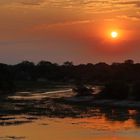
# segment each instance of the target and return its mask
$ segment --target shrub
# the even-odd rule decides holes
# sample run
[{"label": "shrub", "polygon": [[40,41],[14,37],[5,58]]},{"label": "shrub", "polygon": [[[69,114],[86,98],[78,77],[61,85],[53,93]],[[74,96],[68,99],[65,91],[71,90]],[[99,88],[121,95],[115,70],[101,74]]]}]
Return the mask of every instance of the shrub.
[{"label": "shrub", "polygon": [[140,100],[140,82],[136,82],[133,86],[132,95],[135,101],[136,100]]},{"label": "shrub", "polygon": [[110,99],[123,100],[128,98],[129,92],[129,87],[125,82],[117,81],[112,81],[114,82],[110,82],[106,84],[103,90],[99,93],[99,97],[105,99]]},{"label": "shrub", "polygon": [[92,89],[87,87],[83,85],[80,85],[76,86],[76,88],[73,88],[73,92],[77,93],[76,95],[77,97],[86,96],[90,96],[94,94],[92,94],[94,91]]}]

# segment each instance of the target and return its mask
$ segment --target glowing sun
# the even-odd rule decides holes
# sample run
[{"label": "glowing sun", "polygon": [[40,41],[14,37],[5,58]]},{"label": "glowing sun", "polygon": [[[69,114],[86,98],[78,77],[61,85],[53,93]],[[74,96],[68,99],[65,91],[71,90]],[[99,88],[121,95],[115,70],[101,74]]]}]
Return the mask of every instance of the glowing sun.
[{"label": "glowing sun", "polygon": [[114,39],[118,37],[118,32],[114,31],[111,32],[111,37],[114,38]]}]

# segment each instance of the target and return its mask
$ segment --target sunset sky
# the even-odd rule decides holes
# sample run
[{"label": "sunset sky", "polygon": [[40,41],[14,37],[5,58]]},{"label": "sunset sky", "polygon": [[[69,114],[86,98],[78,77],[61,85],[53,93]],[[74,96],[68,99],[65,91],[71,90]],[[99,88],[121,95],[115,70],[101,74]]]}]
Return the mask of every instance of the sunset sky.
[{"label": "sunset sky", "polygon": [[[0,62],[3,63],[14,64],[19,62],[23,60],[27,60],[37,62],[41,60],[45,60],[54,62],[61,63],[65,61],[72,61],[76,64],[83,63],[94,63],[102,61],[109,63],[116,61],[122,61],[126,59],[132,59],[136,61],[136,62],[140,62],[140,0],[0,0]],[[110,33],[116,31],[118,34],[117,38],[112,38]]]}]

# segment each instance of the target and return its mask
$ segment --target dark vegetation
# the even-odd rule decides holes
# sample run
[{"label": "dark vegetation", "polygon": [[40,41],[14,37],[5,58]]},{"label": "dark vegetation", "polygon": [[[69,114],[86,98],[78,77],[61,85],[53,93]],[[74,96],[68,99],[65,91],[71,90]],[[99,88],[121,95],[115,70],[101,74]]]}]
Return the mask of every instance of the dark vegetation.
[{"label": "dark vegetation", "polygon": [[105,85],[105,86],[98,96],[100,97],[98,98],[105,99],[110,99],[123,100],[128,99],[130,92],[130,88],[128,84],[124,82],[120,81],[112,81],[114,82],[110,82],[106,84]]},{"label": "dark vegetation", "polygon": [[133,96],[134,98],[134,100],[140,100],[140,82],[136,82],[133,86],[132,98]]},{"label": "dark vegetation", "polygon": [[78,85],[77,84],[75,88],[73,88],[73,92],[77,94],[76,95],[77,97],[86,96],[92,96],[93,91],[94,92],[92,88],[87,87],[81,84]]},{"label": "dark vegetation", "polygon": [[102,85],[106,87],[103,90],[100,94],[100,98],[117,99],[122,100],[127,98],[131,95],[133,95],[133,99],[138,100],[140,100],[140,63],[134,63],[133,60],[126,60],[125,62],[121,63],[116,63],[110,64],[110,65],[102,62],[95,64],[90,64],[92,63],[87,64],[73,65],[73,63],[71,62],[65,62],[65,63],[61,65],[54,63],[53,63],[46,61],[42,61],[37,64],[32,63],[34,62],[24,61],[15,65],[0,64],[0,94],[2,95],[6,95],[16,90],[28,89],[52,87],[58,84],[63,85],[68,85],[77,83],[79,81],[84,84],[97,85]]}]

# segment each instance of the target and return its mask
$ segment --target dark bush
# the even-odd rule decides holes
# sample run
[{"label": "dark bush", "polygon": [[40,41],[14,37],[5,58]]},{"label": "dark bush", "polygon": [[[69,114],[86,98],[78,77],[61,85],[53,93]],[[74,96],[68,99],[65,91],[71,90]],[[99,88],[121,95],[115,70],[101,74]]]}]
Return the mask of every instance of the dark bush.
[{"label": "dark bush", "polygon": [[133,88],[132,92],[133,90],[132,95],[135,100],[140,100],[140,82],[136,82],[133,86]]},{"label": "dark bush", "polygon": [[86,96],[92,96],[93,94],[91,93],[95,92],[90,88],[87,87],[83,85],[80,85],[76,86],[74,89],[73,87],[73,92],[75,92],[77,97]]},{"label": "dark bush", "polygon": [[122,100],[127,99],[129,94],[129,86],[124,82],[116,81],[111,82],[107,83],[103,89],[99,94],[99,98],[107,99],[111,99]]}]

